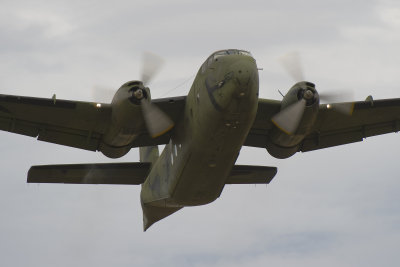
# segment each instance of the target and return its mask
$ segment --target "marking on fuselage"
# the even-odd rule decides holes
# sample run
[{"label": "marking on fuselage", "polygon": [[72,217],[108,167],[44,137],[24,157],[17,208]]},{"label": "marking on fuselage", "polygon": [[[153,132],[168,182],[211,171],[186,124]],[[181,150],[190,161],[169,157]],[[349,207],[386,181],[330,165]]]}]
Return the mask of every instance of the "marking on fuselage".
[{"label": "marking on fuselage", "polygon": [[222,108],[216,101],[213,93],[218,89],[219,89],[228,81],[233,78],[233,72],[228,72],[230,73],[227,73],[222,81],[218,82],[211,86],[210,77],[207,77],[205,80],[205,84],[210,100],[212,104],[216,110],[221,112],[222,110]]},{"label": "marking on fuselage", "polygon": [[216,110],[221,112],[222,110],[222,109],[216,101],[214,96],[213,93],[216,90],[220,88],[218,85],[219,84],[216,84],[213,86],[210,85],[208,79],[206,79],[205,84],[210,100],[212,104]]}]

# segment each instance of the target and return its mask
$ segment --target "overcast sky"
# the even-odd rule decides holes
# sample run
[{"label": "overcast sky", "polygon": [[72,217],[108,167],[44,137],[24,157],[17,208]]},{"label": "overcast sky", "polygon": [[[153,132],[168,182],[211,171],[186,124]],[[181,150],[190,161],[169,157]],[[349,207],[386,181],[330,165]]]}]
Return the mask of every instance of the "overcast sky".
[{"label": "overcast sky", "polygon": [[[396,133],[367,139],[364,142],[307,153],[299,153],[287,160],[276,160],[263,149],[243,148],[237,163],[278,167],[278,173],[269,186],[239,185],[227,186],[218,200],[209,205],[184,209],[152,226],[146,233],[142,233],[142,214],[139,200],[140,188],[135,186],[26,185],[26,175],[30,165],[97,162],[114,162],[101,154],[40,142],[32,138],[0,132],[0,266],[321,266],[399,266],[400,226],[400,167],[398,159],[400,140]],[[93,100],[92,87],[116,88],[125,82],[139,78],[142,51],[151,51],[163,56],[166,61],[165,67],[152,84],[152,98],[187,94],[194,76],[203,61],[214,51],[227,48],[236,48],[250,50],[263,70],[260,74],[260,97],[280,99],[278,89],[285,93],[295,82],[284,72],[277,59],[288,52],[296,50],[301,53],[306,78],[315,83],[320,92],[348,89],[354,91],[355,100],[364,100],[370,93],[374,99],[400,97],[400,4],[396,1],[315,1],[208,1],[149,1],[16,1],[0,0],[0,93],[7,94],[50,97],[55,93],[59,99]],[[138,151],[134,149],[118,161],[138,161]]]}]

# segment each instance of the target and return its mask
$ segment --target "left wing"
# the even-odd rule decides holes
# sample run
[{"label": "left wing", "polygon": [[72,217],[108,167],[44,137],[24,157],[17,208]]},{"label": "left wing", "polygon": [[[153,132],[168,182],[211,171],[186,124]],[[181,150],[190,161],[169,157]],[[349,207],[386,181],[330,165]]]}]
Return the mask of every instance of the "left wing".
[{"label": "left wing", "polygon": [[[313,128],[300,144],[299,151],[305,152],[335,146],[361,141],[367,137],[400,131],[400,98],[394,99],[374,100],[370,99],[363,101],[354,102],[354,109],[352,115],[346,115],[333,109],[328,108],[323,104],[319,106],[319,110],[317,118]],[[244,145],[265,148],[267,145],[268,132],[272,129],[273,125],[270,118],[280,110],[280,101],[260,99],[256,119],[249,133]]]},{"label": "left wing", "polygon": [[[112,108],[110,104],[41,98],[7,95],[0,95],[0,130],[20,134],[37,138],[38,140],[83,149],[93,151],[98,150],[103,136],[110,126]],[[182,113],[185,102],[185,97],[175,97],[153,100],[152,103],[156,105],[162,110],[175,122]],[[137,138],[132,142],[132,147],[165,144],[169,141],[169,133],[154,139],[150,137],[146,129],[142,129]]]}]

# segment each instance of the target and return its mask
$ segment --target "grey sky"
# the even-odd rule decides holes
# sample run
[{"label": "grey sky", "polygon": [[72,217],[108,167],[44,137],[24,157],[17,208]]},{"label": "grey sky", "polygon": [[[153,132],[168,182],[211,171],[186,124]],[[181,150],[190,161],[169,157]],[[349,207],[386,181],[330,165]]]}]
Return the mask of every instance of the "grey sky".
[{"label": "grey sky", "polygon": [[[278,174],[269,186],[227,186],[219,199],[210,205],[184,209],[153,226],[146,233],[142,233],[142,217],[139,199],[139,187],[117,186],[26,185],[26,173],[31,165],[64,163],[111,162],[101,154],[39,142],[31,138],[1,132],[0,191],[0,266],[287,266],[399,266],[398,249],[400,244],[399,167],[397,160],[400,141],[397,134],[369,138],[361,143],[296,155],[286,160],[273,159],[264,149],[243,148],[238,163],[278,167]],[[400,4],[396,1],[182,1],[2,1],[0,12],[0,93],[8,94],[51,97],[55,92],[60,99],[93,100],[92,88],[98,86],[116,89],[126,81],[139,78],[141,52],[151,51],[163,56],[166,61],[165,67],[151,86],[153,97],[184,95],[189,91],[190,80],[203,62],[213,51],[226,48],[237,48],[250,50],[264,70],[260,72],[260,96],[266,98],[280,99],[277,89],[286,92],[294,83],[284,72],[277,59],[286,53],[295,50],[301,51],[306,78],[315,83],[320,92],[338,89],[353,89],[357,101],[371,94],[376,98],[400,97],[400,51]],[[122,161],[138,161],[138,150],[132,150]]]}]

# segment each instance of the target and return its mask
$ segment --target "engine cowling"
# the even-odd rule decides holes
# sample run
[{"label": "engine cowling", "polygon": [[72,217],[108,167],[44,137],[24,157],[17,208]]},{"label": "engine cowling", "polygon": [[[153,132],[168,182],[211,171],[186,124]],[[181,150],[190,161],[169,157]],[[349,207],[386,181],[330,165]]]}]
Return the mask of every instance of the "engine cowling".
[{"label": "engine cowling", "polygon": [[111,104],[112,111],[111,116],[111,123],[109,128],[103,137],[100,150],[105,156],[112,158],[118,158],[124,156],[131,149],[130,144],[141,132],[145,124],[140,103],[142,98],[150,99],[150,92],[148,88],[143,86],[142,81],[131,81],[122,85],[115,94]]},{"label": "engine cowling", "polygon": [[295,84],[283,98],[281,106],[281,111],[295,104],[300,101],[305,101],[305,105],[304,112],[298,124],[297,130],[292,133],[288,133],[276,126],[270,131],[266,149],[268,150],[269,154],[277,158],[288,158],[297,152],[302,141],[311,131],[317,117],[319,108],[319,96],[314,84],[309,82],[300,82]]}]

